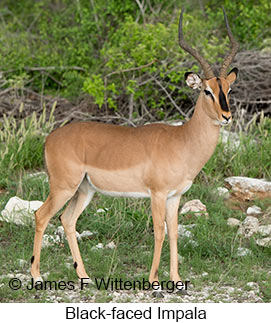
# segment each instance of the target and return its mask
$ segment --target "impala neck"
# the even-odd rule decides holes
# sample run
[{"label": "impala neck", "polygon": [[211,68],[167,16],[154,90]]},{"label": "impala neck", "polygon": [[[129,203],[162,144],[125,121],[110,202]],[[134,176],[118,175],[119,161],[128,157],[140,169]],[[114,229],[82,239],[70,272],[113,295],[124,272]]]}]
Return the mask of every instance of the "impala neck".
[{"label": "impala neck", "polygon": [[215,124],[214,120],[208,115],[207,106],[204,106],[204,102],[203,93],[200,93],[199,97],[196,104],[194,112],[192,117],[184,126],[186,129],[186,139],[187,147],[190,147],[189,152],[189,156],[191,164],[196,169],[200,170],[209,159],[213,153],[217,144],[219,136],[220,125]]}]

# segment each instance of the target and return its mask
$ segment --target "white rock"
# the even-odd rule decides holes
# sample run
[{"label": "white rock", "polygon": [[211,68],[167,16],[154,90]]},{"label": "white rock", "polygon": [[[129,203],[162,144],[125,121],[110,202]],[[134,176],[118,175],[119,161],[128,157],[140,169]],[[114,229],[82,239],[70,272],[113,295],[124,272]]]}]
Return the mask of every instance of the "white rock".
[{"label": "white rock", "polygon": [[59,236],[59,237],[63,242],[65,238],[65,232],[63,226],[61,225],[62,226],[58,226],[55,231],[54,234],[58,236]]},{"label": "white rock", "polygon": [[245,236],[246,237],[251,237],[254,233],[258,232],[259,226],[259,222],[257,218],[252,216],[247,216],[243,222],[238,230],[237,234],[241,234]]},{"label": "white rock", "polygon": [[105,247],[110,249],[114,249],[116,246],[114,242],[112,241],[108,243]]},{"label": "white rock", "polygon": [[[66,238],[67,240],[66,236],[65,231],[63,227],[64,226],[58,226],[55,231],[54,233],[56,237],[56,239],[60,238],[58,239],[63,242]],[[81,240],[81,236],[76,230],[76,238],[79,240]]]},{"label": "white rock", "polygon": [[6,205],[4,210],[1,213],[1,219],[4,221],[17,224],[18,225],[26,225],[31,223],[33,224],[35,223],[35,219],[33,215],[34,211],[35,211],[40,208],[43,203],[44,202],[38,201],[29,201],[23,200],[16,196],[10,198]]},{"label": "white rock", "polygon": [[229,199],[230,195],[229,190],[227,188],[223,187],[219,187],[218,186],[217,191],[218,196],[223,197],[225,199]]},{"label": "white rock", "polygon": [[91,250],[96,251],[100,249],[104,249],[104,245],[102,243],[98,243],[97,245],[92,247]]},{"label": "white rock", "polygon": [[208,273],[206,272],[204,272],[200,275],[203,277],[208,276]]},{"label": "white rock", "polygon": [[271,237],[266,237],[268,238],[258,239],[256,240],[256,244],[260,246],[267,247],[271,247]]},{"label": "white rock", "polygon": [[235,288],[231,287],[227,287],[227,292],[230,293],[234,293],[235,292]]},{"label": "white rock", "polygon": [[81,237],[79,233],[76,231],[76,237],[78,241],[81,241]]},{"label": "white rock", "polygon": [[178,121],[176,120],[168,123],[173,126],[178,126],[183,125],[183,122],[179,120]]},{"label": "white rock", "polygon": [[258,290],[259,289],[259,285],[257,283],[253,282],[248,282],[247,285],[248,287],[254,289]]},{"label": "white rock", "polygon": [[58,236],[56,236],[45,234],[44,233],[42,243],[42,247],[47,247],[52,246],[61,242],[60,237]]},{"label": "white rock", "polygon": [[255,292],[252,290],[247,292],[246,293],[247,297],[249,298],[253,298],[253,300],[256,296]]},{"label": "white rock", "polygon": [[234,194],[244,199],[248,200],[252,199],[256,197],[260,197],[264,198],[271,197],[271,182],[266,181],[262,179],[251,178],[247,177],[243,177],[233,176],[235,177],[230,177],[225,179],[226,184],[233,190]]},{"label": "white rock", "polygon": [[110,209],[106,208],[100,208],[95,212],[98,213],[105,213]]},{"label": "white rock", "polygon": [[200,200],[196,199],[194,200],[192,200],[185,203],[183,207],[182,207],[180,212],[181,214],[185,214],[189,212],[191,212],[198,216],[203,215],[209,216],[208,215],[206,207]]},{"label": "white rock", "polygon": [[241,222],[241,221],[235,218],[228,218],[227,223],[228,225],[233,227],[236,226],[240,226]]},{"label": "white rock", "polygon": [[86,230],[87,231],[83,231],[80,235],[80,238],[87,238],[93,236],[94,233]]},{"label": "white rock", "polygon": [[184,225],[179,224],[178,227],[178,236],[183,237],[190,238],[192,235],[191,231],[187,230],[187,227]]},{"label": "white rock", "polygon": [[259,230],[258,231],[261,235],[266,236],[271,235],[271,224],[269,225],[265,225],[259,226]]},{"label": "white rock", "polygon": [[262,212],[261,208],[255,205],[251,207],[248,207],[247,212],[245,212],[249,215],[254,214],[262,214]]},{"label": "white rock", "polygon": [[[189,230],[192,229],[195,225],[196,224],[184,225],[179,224],[178,227],[178,236],[183,237],[185,237],[190,238],[192,235],[191,231]],[[165,223],[165,232],[166,236],[168,234],[166,222]]]},{"label": "white rock", "polygon": [[238,247],[237,252],[237,256],[240,257],[247,256],[252,254],[252,251],[251,250],[246,248]]},{"label": "white rock", "polygon": [[248,227],[252,226],[250,227],[254,227],[257,228],[258,231],[259,225],[259,220],[255,217],[251,216],[247,216],[243,222],[243,225]]},{"label": "white rock", "polygon": [[167,121],[163,121],[149,122],[144,123],[144,125],[155,124],[165,124],[173,126],[178,126],[183,125],[183,121],[179,120],[171,120]]}]

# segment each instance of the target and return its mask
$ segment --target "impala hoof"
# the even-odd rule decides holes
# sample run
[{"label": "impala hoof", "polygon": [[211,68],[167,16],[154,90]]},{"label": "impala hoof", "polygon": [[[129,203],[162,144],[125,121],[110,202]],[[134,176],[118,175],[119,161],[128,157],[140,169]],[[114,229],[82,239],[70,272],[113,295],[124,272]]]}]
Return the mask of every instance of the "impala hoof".
[{"label": "impala hoof", "polygon": [[189,292],[185,289],[180,289],[182,290],[178,290],[177,293],[176,291],[177,295],[184,296],[191,296],[187,293]]},{"label": "impala hoof", "polygon": [[43,282],[43,280],[41,276],[40,276],[36,278],[32,278],[34,279],[34,284],[36,284],[38,282]]},{"label": "impala hoof", "polygon": [[158,298],[164,298],[164,293],[161,291],[153,291],[152,294],[153,297]]}]

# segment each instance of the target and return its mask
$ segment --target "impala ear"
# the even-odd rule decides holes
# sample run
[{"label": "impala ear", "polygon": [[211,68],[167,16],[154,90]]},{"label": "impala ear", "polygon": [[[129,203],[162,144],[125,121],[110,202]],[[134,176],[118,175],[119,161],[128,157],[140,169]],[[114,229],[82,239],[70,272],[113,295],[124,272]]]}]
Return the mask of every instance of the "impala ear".
[{"label": "impala ear", "polygon": [[226,79],[230,84],[234,83],[236,79],[238,74],[238,70],[237,68],[233,68],[228,74]]},{"label": "impala ear", "polygon": [[185,79],[188,86],[194,89],[201,89],[202,83],[202,79],[200,78],[198,74],[191,72],[186,72],[185,75]]}]

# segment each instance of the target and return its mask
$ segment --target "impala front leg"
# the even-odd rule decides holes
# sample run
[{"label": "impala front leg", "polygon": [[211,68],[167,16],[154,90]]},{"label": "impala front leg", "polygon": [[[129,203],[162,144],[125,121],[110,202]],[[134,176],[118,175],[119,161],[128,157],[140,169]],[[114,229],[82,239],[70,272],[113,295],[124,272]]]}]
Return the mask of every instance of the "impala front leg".
[{"label": "impala front leg", "polygon": [[152,215],[154,231],[154,249],[153,260],[149,278],[149,282],[152,283],[155,281],[158,281],[158,271],[160,260],[161,252],[163,244],[165,233],[164,225],[166,212],[166,195],[159,193],[152,193],[151,198],[151,203]]},{"label": "impala front leg", "polygon": [[178,271],[178,252],[177,248],[178,230],[178,210],[180,199],[180,197],[174,197],[176,198],[171,198],[167,200],[166,209],[166,221],[167,225],[169,242],[170,246],[170,280],[176,282],[181,280]]}]

